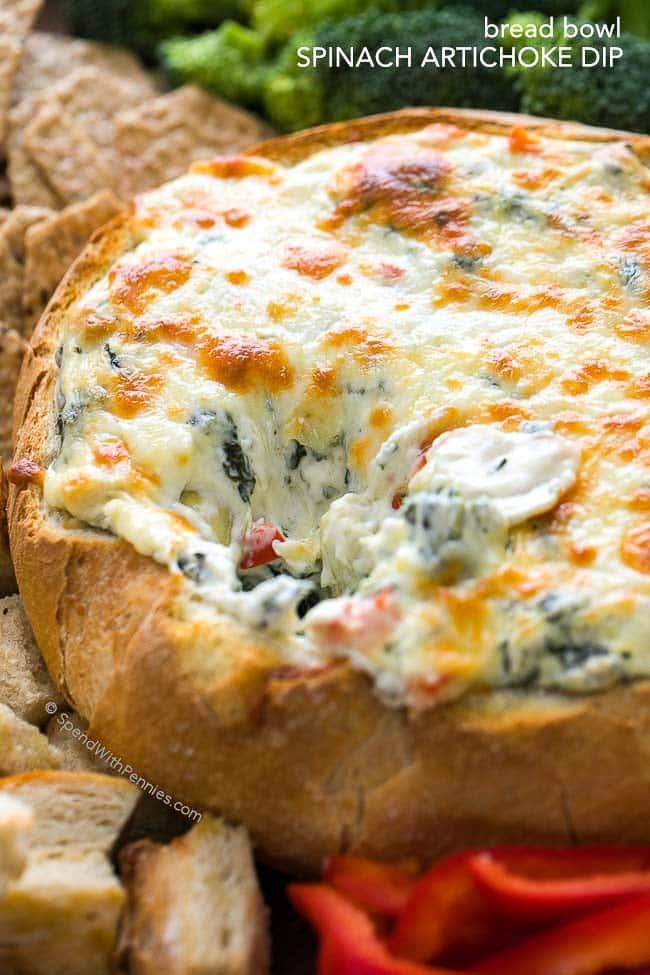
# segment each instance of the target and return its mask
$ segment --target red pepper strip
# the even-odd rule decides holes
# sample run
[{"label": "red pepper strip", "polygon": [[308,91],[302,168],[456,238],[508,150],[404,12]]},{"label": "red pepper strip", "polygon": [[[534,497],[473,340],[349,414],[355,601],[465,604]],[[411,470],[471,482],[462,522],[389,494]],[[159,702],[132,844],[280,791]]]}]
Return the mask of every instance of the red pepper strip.
[{"label": "red pepper strip", "polygon": [[646,895],[620,905],[589,915],[530,938],[517,947],[501,952],[470,968],[473,975],[591,975],[619,968],[628,969],[650,964],[650,896]]},{"label": "red pepper strip", "polygon": [[319,975],[462,975],[444,969],[425,967],[391,956],[378,937],[368,916],[348,901],[339,893],[327,885],[316,884],[312,885],[290,885],[288,892],[294,907],[310,921],[321,937],[321,947],[319,959]]},{"label": "red pepper strip", "polygon": [[368,912],[388,916],[398,915],[408,900],[416,881],[414,872],[399,866],[385,864],[359,857],[349,856],[333,856],[326,863],[322,879]]},{"label": "red pepper strip", "polygon": [[552,847],[515,846],[503,846],[475,852],[485,852],[490,854],[515,873],[539,880],[548,879],[572,879],[600,874],[618,874],[626,872],[638,872],[650,869],[650,847],[618,846]]},{"label": "red pepper strip", "polygon": [[248,569],[266,564],[279,558],[273,547],[274,541],[285,541],[285,537],[277,527],[261,520],[254,523],[244,538],[242,555],[240,563],[240,569]]},{"label": "red pepper strip", "polygon": [[[488,851],[471,856],[468,861],[470,870],[479,887],[499,913],[515,921],[537,923],[549,923],[575,915],[600,909],[645,893],[650,893],[650,870],[643,870],[649,861],[648,850],[644,853],[622,850],[608,862],[607,851],[595,852],[592,861],[586,854],[576,858],[571,851],[566,851],[567,865],[573,867],[573,876],[547,879],[539,879],[517,873],[517,866],[530,868],[531,863],[524,854],[519,865],[516,854],[505,851],[501,858],[498,851]],[[620,873],[611,872],[618,862]],[[547,871],[551,865],[547,859],[545,866]],[[639,869],[630,870],[634,865]]]},{"label": "red pepper strip", "polygon": [[390,950],[396,955],[423,963],[455,948],[490,945],[494,951],[495,924],[493,914],[477,887],[468,866],[468,854],[464,854],[444,859],[433,866],[418,880],[408,901],[400,915],[389,941]]}]

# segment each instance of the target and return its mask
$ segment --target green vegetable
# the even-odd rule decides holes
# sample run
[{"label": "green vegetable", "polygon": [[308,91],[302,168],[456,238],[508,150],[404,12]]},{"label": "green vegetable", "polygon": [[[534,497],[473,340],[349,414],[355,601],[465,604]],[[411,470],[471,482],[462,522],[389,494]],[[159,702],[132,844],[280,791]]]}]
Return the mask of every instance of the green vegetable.
[{"label": "green vegetable", "polygon": [[[522,3],[517,0],[464,0],[466,6],[474,8],[493,21],[503,19],[512,12],[522,9]],[[534,10],[546,18],[551,15],[574,14],[579,6],[579,0],[536,0]]]},{"label": "green vegetable", "polygon": [[438,6],[438,0],[253,0],[251,23],[269,41],[273,43],[283,42],[289,39],[297,29],[302,30],[313,27],[325,21],[337,21],[371,10],[379,12],[398,12],[426,7]]},{"label": "green vegetable", "polygon": [[294,131],[322,123],[326,116],[326,88],[322,79],[312,69],[302,69],[297,67],[297,49],[303,46],[309,46],[314,43],[314,35],[307,31],[301,31],[293,36],[281,51],[275,63],[273,71],[268,76],[264,87],[263,104],[265,112],[280,131]]},{"label": "green vegetable", "polygon": [[650,3],[646,0],[585,0],[579,8],[579,15],[583,20],[614,22],[616,17],[620,16],[623,29],[628,32],[650,39]]},{"label": "green vegetable", "polygon": [[527,46],[531,46],[540,47],[544,45],[549,45],[549,40],[538,36],[533,37],[522,36],[520,37],[513,37],[511,33],[512,27],[520,27],[524,29],[533,25],[538,30],[541,25],[546,23],[547,17],[538,11],[524,12],[518,12],[512,14],[505,22],[505,26],[507,30],[502,42],[504,47],[514,47],[519,48]]},{"label": "green vegetable", "polygon": [[[297,28],[303,29],[315,27],[325,21],[337,21],[374,10],[379,13],[399,13],[417,9],[455,6],[447,0],[252,0],[252,25],[270,41],[275,43],[287,40]],[[503,18],[514,8],[520,5],[514,0],[464,0],[464,6],[471,7],[493,21]],[[546,15],[575,12],[579,0],[539,0],[535,7]],[[623,0],[633,4],[636,0]]]},{"label": "green vegetable", "polygon": [[149,57],[153,56],[157,43],[162,39],[200,28],[214,27],[227,18],[245,18],[248,14],[251,0],[65,0],[64,8],[68,24],[72,32],[80,36],[130,47]]},{"label": "green vegetable", "polygon": [[[264,106],[272,122],[283,130],[294,130],[315,122],[347,119],[413,105],[440,105],[503,109],[516,109],[519,98],[505,71],[480,67],[438,68],[431,64],[418,67],[428,48],[485,46],[483,17],[477,12],[466,8],[441,9],[430,9],[393,14],[366,13],[340,22],[321,25],[312,32],[310,41],[304,34],[298,43],[294,37],[281,54],[279,64],[269,78],[265,87]],[[365,46],[372,50],[383,45],[413,50],[412,67],[402,66],[386,70],[368,66],[353,68],[320,66],[314,69],[296,67],[296,47],[310,45],[361,49]]]},{"label": "green vegetable", "polygon": [[205,33],[193,38],[174,38],[161,44],[159,50],[162,66],[174,83],[195,83],[231,101],[248,106],[257,106],[261,99],[263,86],[271,66],[265,61],[266,45],[261,35],[233,21],[225,21],[218,30]]},{"label": "green vegetable", "polygon": [[588,124],[633,130],[650,134],[650,41],[624,33],[614,44],[623,48],[623,57],[610,68],[595,67],[585,68],[580,66],[581,48],[586,45],[594,46],[591,41],[573,42],[573,68],[560,68],[518,69],[516,85],[521,93],[521,110],[532,114],[577,120]]}]

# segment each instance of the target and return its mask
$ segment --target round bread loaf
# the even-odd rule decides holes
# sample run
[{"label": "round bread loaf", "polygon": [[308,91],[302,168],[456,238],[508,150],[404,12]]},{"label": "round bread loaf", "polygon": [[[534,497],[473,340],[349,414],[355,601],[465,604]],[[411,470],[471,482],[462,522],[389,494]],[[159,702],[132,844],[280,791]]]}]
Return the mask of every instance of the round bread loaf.
[{"label": "round bread loaf", "polygon": [[650,837],[650,600],[647,510],[648,374],[642,345],[648,329],[648,138],[535,119],[471,111],[417,110],[327,127],[268,142],[239,158],[215,161],[148,195],[101,231],[68,273],[35,332],[20,380],[9,508],[12,554],[24,604],[52,677],[96,735],[147,779],[186,802],[246,823],[265,858],[294,871],[313,871],[335,851],[427,858],[459,847],[497,842],[649,841]]}]

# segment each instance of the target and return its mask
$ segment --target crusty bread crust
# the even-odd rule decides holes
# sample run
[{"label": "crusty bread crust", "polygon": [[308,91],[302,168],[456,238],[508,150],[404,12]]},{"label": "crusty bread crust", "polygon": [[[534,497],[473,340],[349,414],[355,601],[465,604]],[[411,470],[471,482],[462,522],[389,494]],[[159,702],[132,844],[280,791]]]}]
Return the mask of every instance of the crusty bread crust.
[{"label": "crusty bread crust", "polygon": [[[163,568],[114,537],[89,530],[62,528],[46,509],[38,483],[11,487],[9,514],[13,556],[24,603],[53,679],[99,737],[147,778],[189,803],[246,823],[265,858],[299,873],[318,870],[324,856],[339,850],[359,851],[386,858],[413,854],[424,859],[464,845],[506,841],[650,841],[650,681],[585,698],[500,691],[419,713],[385,707],[363,675],[339,663],[317,673],[296,674],[280,666],[272,647],[229,620],[209,629],[180,619],[178,581]],[[26,458],[46,468],[54,454],[54,356],[65,311],[131,243],[128,212],[96,236],[65,278],[37,328],[23,367],[18,391],[16,460]],[[291,164],[326,146],[413,130],[438,120],[500,133],[520,124],[551,137],[606,142],[622,134],[570,124],[487,112],[420,109],[330,126],[263,143],[250,152]],[[650,156],[649,137],[624,134],[638,152]]]}]

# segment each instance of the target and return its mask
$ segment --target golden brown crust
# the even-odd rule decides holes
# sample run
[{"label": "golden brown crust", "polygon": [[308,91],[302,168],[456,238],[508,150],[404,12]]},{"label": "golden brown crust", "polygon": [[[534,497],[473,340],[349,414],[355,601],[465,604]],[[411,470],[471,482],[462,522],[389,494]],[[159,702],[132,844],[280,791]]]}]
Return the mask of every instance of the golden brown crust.
[{"label": "golden brown crust", "polygon": [[[416,715],[382,705],[365,677],[346,666],[333,666],[317,675],[282,673],[272,648],[227,620],[208,630],[179,618],[177,581],[162,568],[113,537],[89,530],[64,528],[46,513],[37,483],[11,487],[9,518],[16,571],[26,609],[54,680],[99,737],[152,782],[186,802],[245,822],[266,857],[292,870],[316,870],[325,854],[349,848],[385,857],[413,854],[425,858],[463,845],[499,841],[650,840],[650,683],[644,683],[580,699],[506,692],[469,696],[461,702]],[[116,219],[96,238],[67,275],[35,332],[20,380],[16,416],[19,429],[15,457],[46,467],[54,449],[53,394],[57,338],[64,311],[130,243],[128,215]],[[501,133],[522,122],[550,137],[608,141],[614,133],[563,123],[489,113],[422,109],[332,126],[265,143],[251,151],[290,164],[328,145],[414,129],[439,120]],[[629,135],[630,141],[641,154],[650,154],[650,138]]]}]

